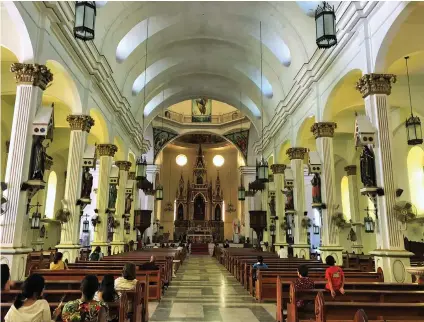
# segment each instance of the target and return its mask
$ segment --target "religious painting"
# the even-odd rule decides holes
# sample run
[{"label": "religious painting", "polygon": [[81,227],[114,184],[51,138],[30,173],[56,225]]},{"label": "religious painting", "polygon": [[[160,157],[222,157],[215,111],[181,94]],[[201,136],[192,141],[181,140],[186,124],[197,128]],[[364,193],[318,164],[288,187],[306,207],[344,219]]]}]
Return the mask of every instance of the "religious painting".
[{"label": "religious painting", "polygon": [[241,130],[243,131],[234,132],[229,134],[225,134],[224,136],[239,148],[245,159],[246,160],[247,160],[248,150],[248,146],[249,130]]},{"label": "religious painting", "polygon": [[212,116],[212,100],[203,97],[203,98],[196,99],[192,100],[192,122],[200,123],[205,122],[211,122]]},{"label": "religious painting", "polygon": [[155,160],[157,156],[164,146],[171,140],[177,136],[177,134],[173,132],[165,130],[166,129],[160,128],[153,128],[153,132],[154,150],[154,158]]}]

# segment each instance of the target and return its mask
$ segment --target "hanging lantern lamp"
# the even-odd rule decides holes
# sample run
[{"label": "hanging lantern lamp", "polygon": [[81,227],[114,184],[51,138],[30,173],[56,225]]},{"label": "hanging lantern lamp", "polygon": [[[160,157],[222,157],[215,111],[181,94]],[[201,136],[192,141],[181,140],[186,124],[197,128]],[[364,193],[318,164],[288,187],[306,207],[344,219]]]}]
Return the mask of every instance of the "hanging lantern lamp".
[{"label": "hanging lantern lamp", "polygon": [[39,229],[40,227],[41,214],[38,212],[38,208],[37,211],[32,214],[31,223],[31,229]]},{"label": "hanging lantern lamp", "polygon": [[74,37],[81,40],[86,41],[93,40],[95,36],[95,28],[96,8],[95,1],[76,1],[75,6],[75,14],[74,33]]},{"label": "hanging lantern lamp", "polygon": [[88,233],[89,231],[89,222],[87,218],[87,216],[86,214],[85,220],[83,222],[83,227],[82,232],[84,233]]},{"label": "hanging lantern lamp", "polygon": [[256,169],[257,173],[257,177],[259,181],[264,183],[269,182],[269,177],[268,162],[262,157],[259,163],[257,163]]},{"label": "hanging lantern lamp", "polygon": [[375,223],[373,219],[367,213],[367,217],[364,218],[364,222],[365,230],[366,233],[373,233],[375,229]]},{"label": "hanging lantern lamp", "polygon": [[158,185],[155,191],[155,199],[158,200],[163,200],[163,188],[161,184],[158,184]]},{"label": "hanging lantern lamp", "polygon": [[141,156],[137,159],[136,164],[136,180],[141,180],[146,178],[147,169],[147,165],[146,158],[143,159],[143,156]]},{"label": "hanging lantern lamp", "polygon": [[244,201],[246,196],[246,192],[244,186],[240,186],[238,189],[238,200],[240,201]]},{"label": "hanging lantern lamp", "polygon": [[314,224],[313,227],[313,232],[315,235],[319,235],[319,226]]},{"label": "hanging lantern lamp", "polygon": [[336,18],[333,6],[329,5],[327,2],[323,2],[321,6],[318,6],[315,13],[316,35],[316,43],[319,49],[324,49],[331,48],[337,44],[336,27]]},{"label": "hanging lantern lamp", "polygon": [[405,57],[407,75],[408,85],[409,96],[410,106],[410,112],[411,114],[409,118],[407,119],[405,124],[407,133],[407,143],[412,146],[422,144],[423,142],[423,138],[420,118],[418,116],[414,116],[412,106],[412,102],[410,85],[409,72],[408,63],[409,55]]}]

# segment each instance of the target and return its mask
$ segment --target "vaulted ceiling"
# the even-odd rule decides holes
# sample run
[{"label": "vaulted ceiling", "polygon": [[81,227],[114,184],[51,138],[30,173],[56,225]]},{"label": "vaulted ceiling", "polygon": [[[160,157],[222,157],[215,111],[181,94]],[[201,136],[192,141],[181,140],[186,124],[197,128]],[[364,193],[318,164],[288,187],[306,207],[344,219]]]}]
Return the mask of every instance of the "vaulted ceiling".
[{"label": "vaulted ceiling", "polygon": [[[262,114],[261,107],[261,68],[260,21],[262,25],[263,71],[263,100],[264,120],[269,120],[274,110],[292,86],[294,77],[301,65],[309,60],[316,48],[314,20],[310,15],[317,2],[304,2],[299,5],[295,2],[125,2],[104,2],[97,2],[96,34],[95,43],[112,68],[116,84],[131,104],[132,114],[141,122],[144,113],[145,123],[151,121],[163,106],[167,107],[183,100],[203,96],[222,101],[241,109],[251,120],[258,120]],[[147,71],[145,76],[144,70],[147,53]],[[146,98],[144,110],[144,89]]]}]

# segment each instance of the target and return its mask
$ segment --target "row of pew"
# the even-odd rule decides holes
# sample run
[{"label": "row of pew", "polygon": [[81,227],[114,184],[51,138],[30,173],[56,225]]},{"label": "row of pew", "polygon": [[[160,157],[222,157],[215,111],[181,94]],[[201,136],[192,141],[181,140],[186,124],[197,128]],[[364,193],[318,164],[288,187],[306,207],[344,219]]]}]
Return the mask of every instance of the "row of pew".
[{"label": "row of pew", "polygon": [[[293,322],[304,321],[326,321],[330,322],[343,321],[367,321],[366,316],[369,320],[382,321],[424,321],[424,286],[415,283],[401,284],[385,283],[383,272],[379,267],[376,272],[360,270],[369,268],[370,264],[351,267],[343,267],[345,274],[345,295],[338,295],[333,299],[329,292],[325,290],[325,271],[327,266],[320,261],[295,258],[285,259],[280,259],[273,253],[257,251],[252,249],[228,248],[218,248],[214,250],[215,256],[258,302],[269,301],[277,304],[276,320],[280,322],[287,321]],[[315,289],[298,291],[294,287],[294,282],[297,278],[297,267],[302,264],[307,265],[309,269],[309,277],[315,281]],[[253,264],[257,262],[257,256],[262,256],[269,269],[253,269]],[[309,304],[299,308],[296,304],[299,300]]]},{"label": "row of pew", "polygon": [[[66,295],[65,302],[77,299],[81,297],[80,287],[81,281],[88,274],[96,275],[100,282],[105,274],[112,274],[116,278],[122,275],[122,269],[125,264],[129,262],[136,264],[137,268],[136,273],[137,284],[135,290],[123,292],[119,302],[115,303],[109,303],[110,315],[117,316],[120,322],[128,321],[127,312],[132,311],[134,313],[130,316],[131,322],[145,322],[149,320],[148,302],[161,300],[162,293],[162,287],[164,282],[171,282],[175,265],[184,261],[186,254],[185,248],[183,251],[167,248],[169,249],[154,249],[129,252],[111,256],[106,256],[101,260],[96,262],[77,260],[76,263],[68,264],[68,270],[51,270],[44,268],[38,268],[32,267],[29,274],[36,273],[41,274],[45,279],[46,286],[42,296],[48,301],[52,311],[58,306],[61,298],[64,294]],[[1,296],[1,320],[3,321],[15,298],[20,292],[23,282],[16,282],[10,291],[2,291]],[[155,262],[160,270],[143,271],[139,269],[139,266],[148,261],[153,254],[156,258]],[[130,304],[133,308],[128,308]]]}]

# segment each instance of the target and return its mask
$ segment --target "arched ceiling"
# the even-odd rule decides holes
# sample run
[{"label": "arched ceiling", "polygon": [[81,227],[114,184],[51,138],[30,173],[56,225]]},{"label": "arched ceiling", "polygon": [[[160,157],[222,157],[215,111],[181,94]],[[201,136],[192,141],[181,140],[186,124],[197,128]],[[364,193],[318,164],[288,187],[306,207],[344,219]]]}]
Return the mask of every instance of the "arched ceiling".
[{"label": "arched ceiling", "polygon": [[[314,20],[306,14],[303,8],[294,2],[196,2],[103,2],[97,11],[95,43],[111,66],[116,84],[131,104],[133,114],[140,122],[143,116],[150,121],[162,106],[162,91],[166,92],[163,103],[168,106],[189,98],[196,98],[202,95],[220,100],[234,106],[239,106],[238,99],[243,92],[243,112],[254,121],[261,117],[261,76],[260,72],[261,58],[259,25],[262,21],[263,77],[263,103],[265,120],[273,116],[274,110],[292,86],[294,76],[301,65],[309,60],[315,50],[315,33]],[[147,38],[147,71],[145,76],[146,40]],[[146,108],[143,112],[144,89],[146,98]],[[146,89],[144,85],[146,77]]]}]

